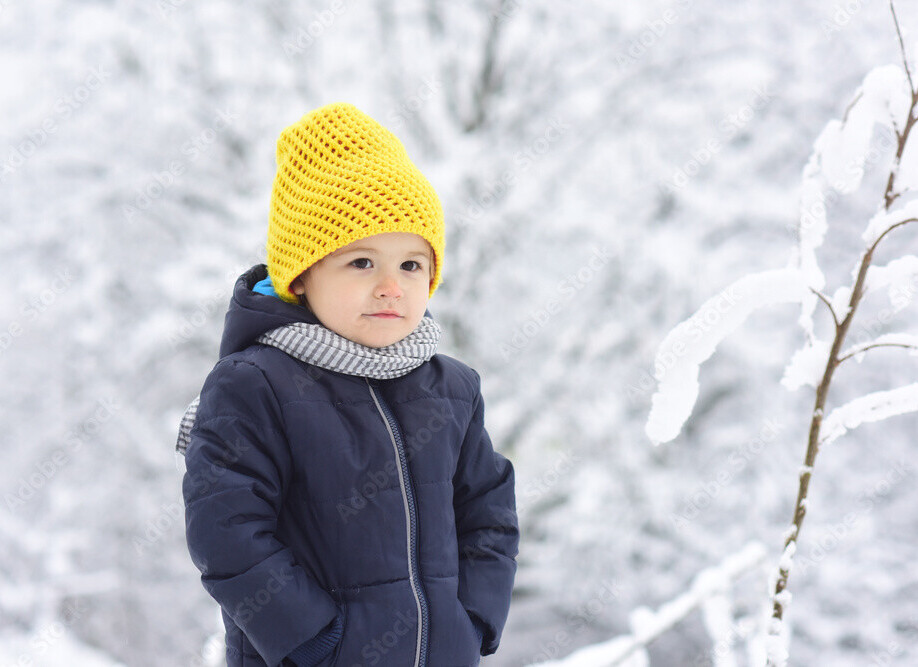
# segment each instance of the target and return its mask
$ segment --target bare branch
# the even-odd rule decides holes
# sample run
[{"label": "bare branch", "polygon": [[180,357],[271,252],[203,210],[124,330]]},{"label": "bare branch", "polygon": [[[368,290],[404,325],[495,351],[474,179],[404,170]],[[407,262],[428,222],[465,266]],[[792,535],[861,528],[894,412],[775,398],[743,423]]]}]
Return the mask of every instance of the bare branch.
[{"label": "bare branch", "polygon": [[913,83],[905,50],[904,43],[894,6],[894,1],[890,0],[890,7],[902,55],[903,63],[913,98],[916,94],[916,90]]},{"label": "bare branch", "polygon": [[846,108],[842,117],[842,124],[847,123],[848,116],[850,112],[861,98],[863,95],[863,91],[859,91],[850,102]]},{"label": "bare branch", "polygon": [[892,225],[881,234],[871,246],[868,252],[872,254],[875,250],[880,241],[890,232],[895,229],[908,223],[914,222],[918,222],[918,218],[909,218]]},{"label": "bare branch", "polygon": [[918,346],[898,343],[873,343],[854,350],[838,359],[839,364],[848,359],[864,352],[870,349],[881,347],[899,347],[913,349],[918,349]]},{"label": "bare branch", "polygon": [[893,167],[890,172],[884,196],[886,210],[888,211],[896,200],[902,193],[895,191],[895,182],[901,160],[910,132],[916,121],[915,110],[918,105],[918,92],[915,88],[911,74],[900,28],[894,6],[894,1],[890,0],[890,7],[902,55],[903,65],[908,79],[911,96],[911,102],[905,124],[901,132],[895,126],[895,131],[897,139],[897,148]]},{"label": "bare branch", "polygon": [[811,291],[826,305],[829,310],[834,322],[836,329],[840,328],[840,322],[834,309],[831,303],[827,297],[817,290],[810,288]]}]

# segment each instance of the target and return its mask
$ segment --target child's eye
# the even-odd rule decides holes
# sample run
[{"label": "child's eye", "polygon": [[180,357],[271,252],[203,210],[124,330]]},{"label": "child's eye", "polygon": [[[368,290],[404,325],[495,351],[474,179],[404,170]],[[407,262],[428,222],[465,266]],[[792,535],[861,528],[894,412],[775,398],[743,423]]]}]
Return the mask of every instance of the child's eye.
[{"label": "child's eye", "polygon": [[420,264],[416,261],[412,260],[407,261],[402,263],[401,268],[405,270],[412,271],[416,271],[422,268]]},{"label": "child's eye", "polygon": [[[353,260],[350,264],[355,266],[355,268],[369,268],[371,261],[367,258],[360,258]],[[366,262],[366,265],[358,265],[364,262]]]}]

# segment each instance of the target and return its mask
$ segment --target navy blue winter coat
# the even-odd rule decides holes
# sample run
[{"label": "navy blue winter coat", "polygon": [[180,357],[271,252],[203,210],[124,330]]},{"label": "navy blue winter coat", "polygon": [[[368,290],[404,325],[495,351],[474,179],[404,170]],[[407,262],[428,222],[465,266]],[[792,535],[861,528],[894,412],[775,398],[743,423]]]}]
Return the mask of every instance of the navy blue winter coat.
[{"label": "navy blue winter coat", "polygon": [[252,342],[259,334],[290,322],[318,322],[307,309],[251,290],[267,273],[262,263],[238,278],[226,317],[219,361],[205,381],[186,457],[187,470],[183,484],[188,548],[206,589],[224,610],[228,665],[427,665],[431,667],[478,665],[480,657],[496,651],[509,608],[519,536],[515,511],[513,466],[494,450],[484,425],[478,373],[454,359],[439,353],[408,374],[392,380],[375,380],[324,370],[298,360],[276,348]]}]

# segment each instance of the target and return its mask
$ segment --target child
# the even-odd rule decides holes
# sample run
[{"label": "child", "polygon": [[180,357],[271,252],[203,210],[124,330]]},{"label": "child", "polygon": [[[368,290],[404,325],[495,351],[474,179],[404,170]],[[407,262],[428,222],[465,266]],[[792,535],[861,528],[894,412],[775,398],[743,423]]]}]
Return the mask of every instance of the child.
[{"label": "child", "polygon": [[493,449],[484,425],[478,373],[436,350],[441,331],[425,308],[440,281],[444,255],[443,213],[435,191],[408,158],[396,136],[349,104],[334,104],[317,109],[283,131],[279,139],[267,245],[267,263],[254,266],[237,280],[225,322],[219,360],[183,419],[178,446],[187,456],[183,490],[189,551],[207,591],[221,606],[225,626],[227,665],[370,665],[439,667],[473,665],[496,650],[509,609],[519,539],[512,465]]}]

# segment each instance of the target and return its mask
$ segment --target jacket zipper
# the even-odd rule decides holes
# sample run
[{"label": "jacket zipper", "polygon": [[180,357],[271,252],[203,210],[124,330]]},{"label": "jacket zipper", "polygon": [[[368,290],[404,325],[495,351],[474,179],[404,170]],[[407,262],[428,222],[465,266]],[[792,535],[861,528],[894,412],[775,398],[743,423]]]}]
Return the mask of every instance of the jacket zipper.
[{"label": "jacket zipper", "polygon": [[407,547],[409,570],[409,579],[416,604],[418,615],[418,629],[414,667],[425,667],[426,663],[428,634],[428,609],[426,597],[420,579],[418,569],[418,517],[414,491],[409,473],[407,458],[398,424],[386,403],[377,393],[367,377],[367,384],[374,402],[387,427],[398,464],[399,481],[405,510],[407,527]]}]

